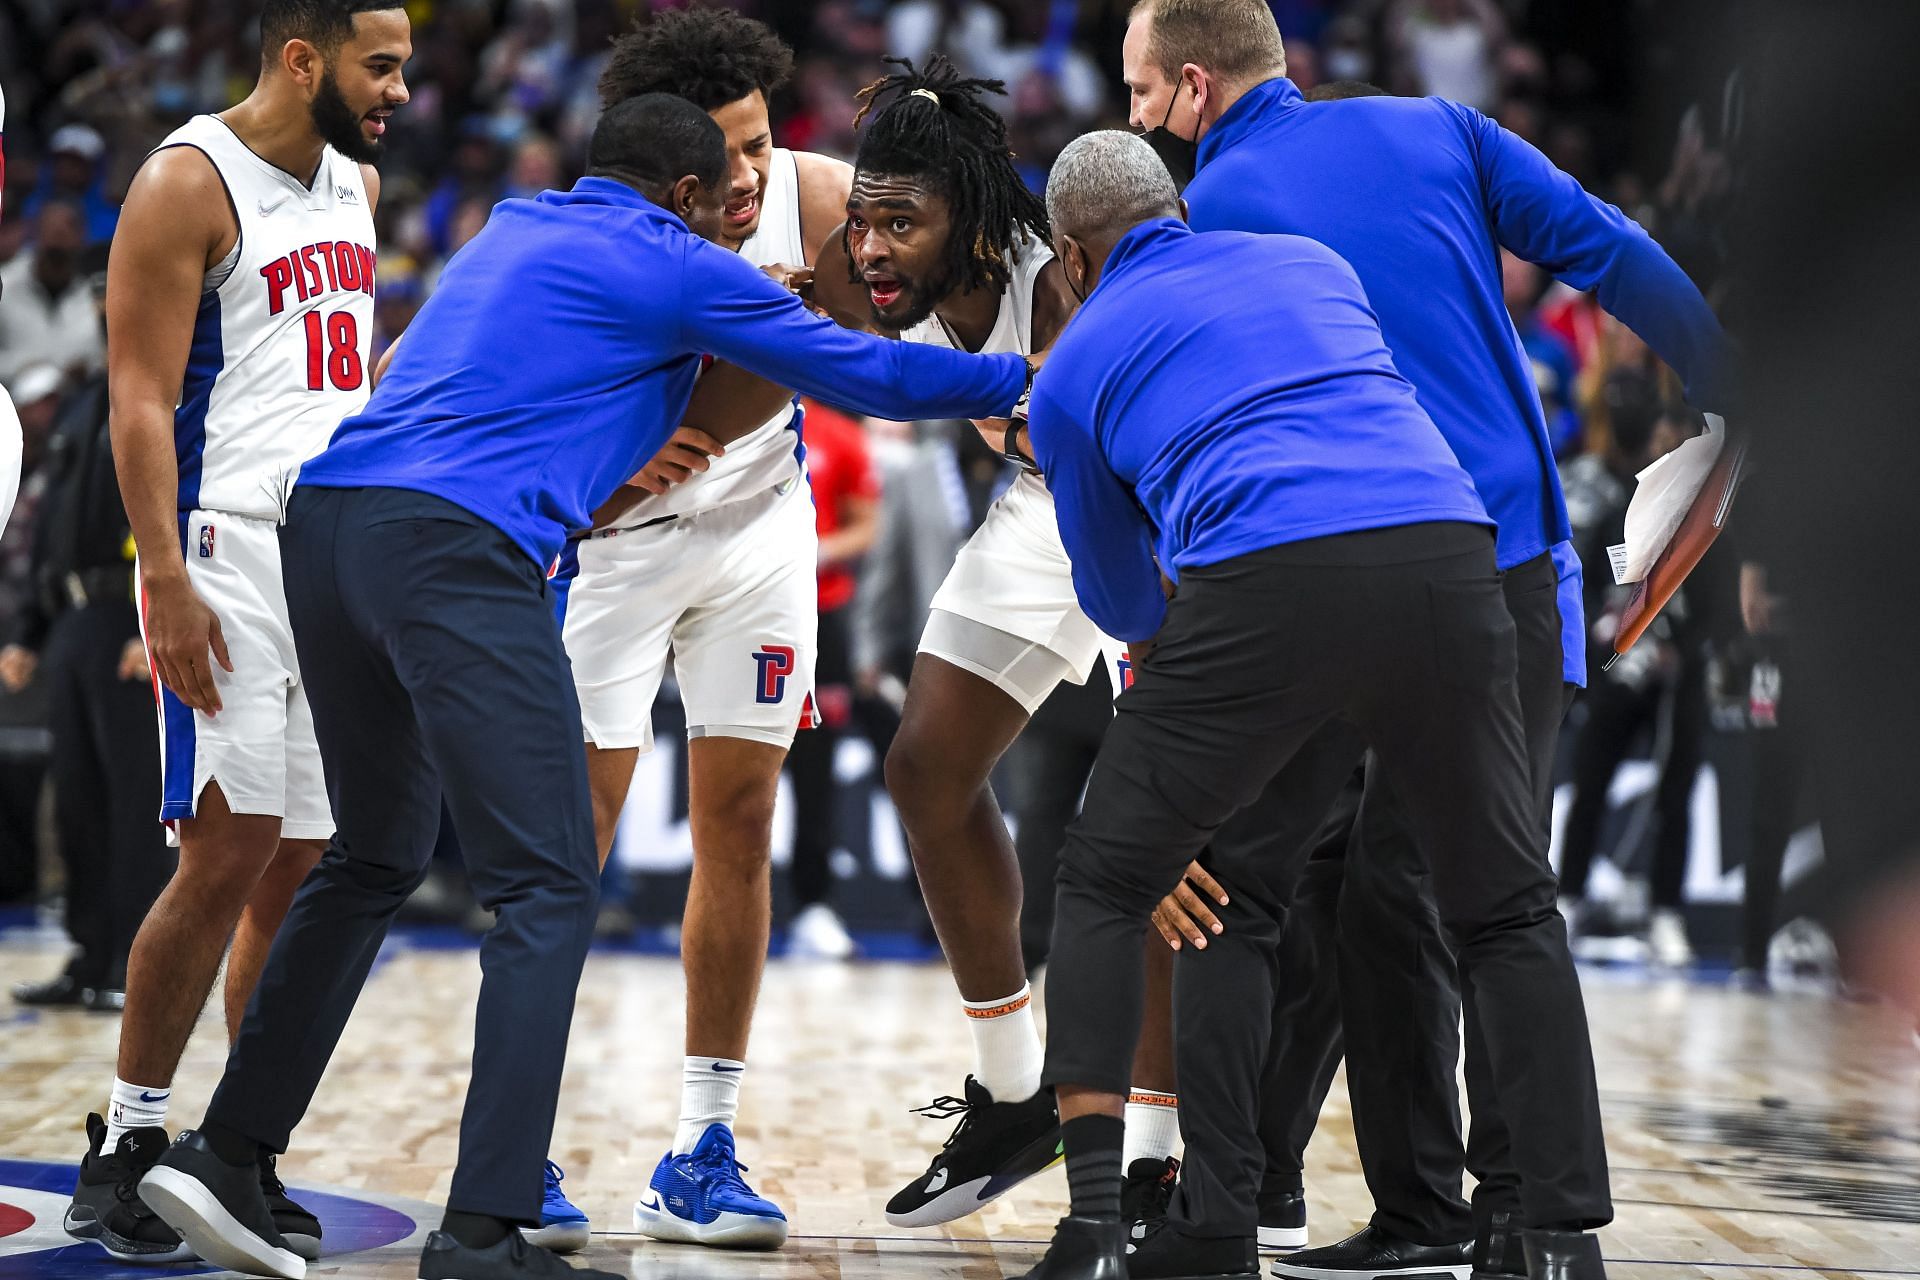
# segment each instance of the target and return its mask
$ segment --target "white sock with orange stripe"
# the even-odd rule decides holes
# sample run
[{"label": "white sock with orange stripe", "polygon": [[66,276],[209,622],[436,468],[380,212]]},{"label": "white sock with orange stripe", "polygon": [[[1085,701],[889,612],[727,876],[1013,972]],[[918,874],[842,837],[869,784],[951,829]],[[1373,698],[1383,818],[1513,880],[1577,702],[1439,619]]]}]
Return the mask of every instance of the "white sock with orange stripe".
[{"label": "white sock with orange stripe", "polygon": [[1140,1159],[1150,1159],[1163,1162],[1173,1156],[1179,1141],[1177,1096],[1170,1094],[1136,1088],[1131,1091],[1125,1110],[1125,1132],[1123,1150],[1123,1169]]},{"label": "white sock with orange stripe", "polygon": [[1033,1096],[1040,1087],[1044,1053],[1032,1010],[1030,985],[1024,985],[1011,996],[982,1002],[963,1002],[973,1037],[975,1056],[974,1076],[999,1102],[1021,1102]]}]

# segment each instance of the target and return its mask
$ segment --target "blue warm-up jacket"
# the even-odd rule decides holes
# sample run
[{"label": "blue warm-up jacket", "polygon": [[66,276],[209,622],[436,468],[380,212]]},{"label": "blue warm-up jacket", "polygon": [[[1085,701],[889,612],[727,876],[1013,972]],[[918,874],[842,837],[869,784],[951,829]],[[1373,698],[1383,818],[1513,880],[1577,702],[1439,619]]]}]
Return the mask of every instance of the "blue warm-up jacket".
[{"label": "blue warm-up jacket", "polygon": [[1253,88],[1225,112],[1200,142],[1197,175],[1184,191],[1194,229],[1290,233],[1318,239],[1348,261],[1362,282],[1396,364],[1471,476],[1498,525],[1498,564],[1507,569],[1551,550],[1564,570],[1576,570],[1561,592],[1568,680],[1584,684],[1584,628],[1580,620],[1580,587],[1552,448],[1530,366],[1502,299],[1499,249],[1503,246],[1578,288],[1589,289],[1681,375],[1693,404],[1720,413],[1728,408],[1731,360],[1724,333],[1696,287],[1660,247],[1619,210],[1591,196],[1533,147],[1471,108],[1440,99],[1374,97],[1307,104],[1291,81],[1278,77]]},{"label": "blue warm-up jacket", "polygon": [[483,231],[453,258],[363,412],[343,420],[327,448],[303,468],[298,484],[324,487],[390,487],[433,493],[496,525],[541,565],[551,564],[569,532],[586,529],[591,512],[663,445],[685,413],[702,355],[710,353],[786,386],[868,413],[895,419],[1005,416],[1025,389],[1025,361],[1018,355],[978,356],[853,333],[810,313],[798,299],[743,259],[692,234],[680,219],[621,182],[589,176],[569,190],[501,203]]},{"label": "blue warm-up jacket", "polygon": [[1233,233],[1197,234],[1175,218],[1141,223],[1113,248],[1098,284],[1060,337],[1034,385],[1029,427],[1035,458],[1046,475],[1080,604],[1103,631],[1125,641],[1145,640],[1157,632],[1165,612],[1155,561],[1170,576],[1282,544],[1350,532],[1437,521],[1491,524],[1471,481],[1389,357],[1379,327],[1352,269],[1323,245],[1300,237]]}]

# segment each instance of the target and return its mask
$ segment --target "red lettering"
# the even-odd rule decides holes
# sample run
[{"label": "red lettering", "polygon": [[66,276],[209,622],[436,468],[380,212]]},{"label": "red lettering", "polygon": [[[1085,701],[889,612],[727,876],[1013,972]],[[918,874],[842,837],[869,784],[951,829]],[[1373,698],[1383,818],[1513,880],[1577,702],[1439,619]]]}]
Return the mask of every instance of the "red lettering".
[{"label": "red lettering", "polygon": [[376,255],[372,250],[355,244],[352,248],[359,264],[361,284],[361,291],[372,297],[375,290],[376,264]]},{"label": "red lettering", "polygon": [[284,309],[284,293],[293,283],[293,273],[286,259],[279,259],[262,268],[260,273],[265,280],[269,291],[270,315],[277,315]]},{"label": "red lettering", "polygon": [[362,286],[358,260],[350,242],[340,241],[333,244],[330,257],[337,271],[338,287],[344,290],[359,291]]},{"label": "red lettering", "polygon": [[336,276],[333,252],[335,245],[331,242],[324,242],[313,247],[318,251],[319,258],[325,269],[328,281],[328,289],[337,291],[344,287]]},{"label": "red lettering", "polygon": [[308,285],[305,272],[302,268],[298,254],[289,254],[286,260],[290,268],[299,302],[306,302],[313,296],[313,292]]},{"label": "red lettering", "polygon": [[312,278],[308,296],[317,296],[323,292],[324,286],[321,273],[313,258],[315,246],[309,245],[299,250],[296,255],[305,271]]}]

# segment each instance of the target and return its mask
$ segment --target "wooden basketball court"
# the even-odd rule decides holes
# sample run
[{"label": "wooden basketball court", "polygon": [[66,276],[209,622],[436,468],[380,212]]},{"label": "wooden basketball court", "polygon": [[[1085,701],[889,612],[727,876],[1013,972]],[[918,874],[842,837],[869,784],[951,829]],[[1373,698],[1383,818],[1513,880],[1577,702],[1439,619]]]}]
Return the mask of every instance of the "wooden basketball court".
[{"label": "wooden basketball court", "polygon": [[[962,1277],[983,1280],[1024,1274],[1065,1206],[1065,1179],[1057,1168],[970,1219],[943,1230],[897,1232],[882,1217],[883,1201],[922,1169],[951,1126],[907,1114],[939,1093],[957,1092],[969,1055],[949,976],[938,965],[773,963],[763,991],[738,1134],[751,1181],[789,1212],[795,1238],[777,1255],[731,1255],[647,1241],[631,1232],[631,1205],[671,1136],[680,1072],[681,981],[671,958],[596,953],[582,985],[553,1155],[597,1231],[587,1262],[645,1280]],[[1885,1009],[1814,995],[1757,995],[1677,980],[1599,970],[1586,974],[1619,1215],[1602,1237],[1614,1277],[1920,1277],[1920,1053],[1909,1026]],[[479,972],[471,950],[417,950],[397,941],[376,971],[282,1173],[293,1187],[322,1187],[390,1223],[385,1247],[322,1259],[308,1274],[386,1280],[413,1277],[421,1220],[432,1226],[452,1165]],[[101,1106],[112,1075],[118,1019],[95,1014],[0,1012],[0,1181],[39,1185],[38,1193],[0,1185],[0,1277],[182,1275],[192,1268],[124,1270],[91,1245],[58,1248],[58,1183],[82,1152],[81,1118]],[[1329,1243],[1355,1229],[1370,1211],[1339,1083],[1309,1157],[1310,1223],[1315,1243]],[[176,1083],[173,1126],[196,1122],[223,1060],[223,1032],[212,1015],[203,1022]],[[0,986],[53,971],[60,953],[32,940],[0,943]],[[327,1209],[319,1205],[331,1241],[347,1238]]]}]

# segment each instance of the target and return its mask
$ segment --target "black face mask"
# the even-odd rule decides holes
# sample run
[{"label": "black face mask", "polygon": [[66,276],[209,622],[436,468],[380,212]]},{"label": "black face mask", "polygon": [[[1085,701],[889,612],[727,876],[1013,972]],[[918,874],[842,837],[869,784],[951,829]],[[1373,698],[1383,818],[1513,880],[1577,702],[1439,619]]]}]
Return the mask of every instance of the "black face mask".
[{"label": "black face mask", "polygon": [[1172,177],[1177,192],[1181,192],[1194,176],[1197,169],[1198,141],[1182,138],[1166,127],[1181,90],[1178,84],[1161,125],[1144,133],[1143,138],[1164,164]]}]

